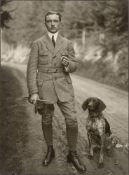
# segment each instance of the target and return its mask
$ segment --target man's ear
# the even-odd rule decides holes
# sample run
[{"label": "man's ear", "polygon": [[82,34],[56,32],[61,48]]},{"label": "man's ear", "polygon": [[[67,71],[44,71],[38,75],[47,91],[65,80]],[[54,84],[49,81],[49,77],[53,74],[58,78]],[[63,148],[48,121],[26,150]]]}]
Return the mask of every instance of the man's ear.
[{"label": "man's ear", "polygon": [[98,99],[98,111],[101,112],[106,108],[106,106],[104,102],[102,100]]},{"label": "man's ear", "polygon": [[82,108],[84,111],[87,110],[88,104],[91,98],[89,98],[85,100],[82,105]]}]

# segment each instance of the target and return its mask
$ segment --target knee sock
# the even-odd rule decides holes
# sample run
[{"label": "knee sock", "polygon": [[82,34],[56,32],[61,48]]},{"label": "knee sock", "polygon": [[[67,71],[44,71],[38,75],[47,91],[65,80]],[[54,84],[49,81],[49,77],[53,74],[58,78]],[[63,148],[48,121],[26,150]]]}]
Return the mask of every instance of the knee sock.
[{"label": "knee sock", "polygon": [[47,124],[42,123],[42,128],[44,136],[45,141],[46,141],[47,146],[52,146],[53,144],[53,137],[52,128],[52,124],[45,125]]},{"label": "knee sock", "polygon": [[44,104],[44,108],[42,110],[42,127],[44,138],[46,142],[47,146],[52,146],[53,144],[53,139],[52,124],[52,118],[54,114],[54,108],[53,104]]},{"label": "knee sock", "polygon": [[67,126],[66,127],[67,139],[70,152],[71,151],[76,151],[77,142],[78,132],[78,126],[75,127]]}]

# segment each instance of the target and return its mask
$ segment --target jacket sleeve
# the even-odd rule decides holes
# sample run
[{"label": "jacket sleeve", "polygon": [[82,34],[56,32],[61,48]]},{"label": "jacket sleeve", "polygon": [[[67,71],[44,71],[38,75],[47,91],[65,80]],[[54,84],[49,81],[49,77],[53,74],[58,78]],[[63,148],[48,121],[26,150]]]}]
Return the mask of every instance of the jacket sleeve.
[{"label": "jacket sleeve", "polygon": [[70,40],[68,43],[68,47],[67,50],[68,48],[68,53],[69,63],[68,67],[65,68],[66,72],[70,72],[69,73],[76,71],[77,67],[77,63],[75,62],[74,61],[75,57],[75,53],[72,42]]},{"label": "jacket sleeve", "polygon": [[27,84],[29,95],[31,95],[35,93],[38,93],[37,82],[37,73],[38,57],[38,46],[36,42],[35,41],[32,45],[29,57],[29,59],[27,67]]}]

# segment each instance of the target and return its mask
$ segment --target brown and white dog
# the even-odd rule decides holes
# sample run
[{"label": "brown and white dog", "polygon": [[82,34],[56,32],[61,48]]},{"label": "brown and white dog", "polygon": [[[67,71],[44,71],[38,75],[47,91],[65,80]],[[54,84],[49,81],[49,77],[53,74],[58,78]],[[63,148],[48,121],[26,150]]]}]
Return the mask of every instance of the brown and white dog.
[{"label": "brown and white dog", "polygon": [[[98,98],[94,97],[89,97],[91,98],[86,99],[82,105],[82,107],[84,111],[88,109],[88,117],[86,123],[87,134],[89,143],[89,156],[87,156],[91,159],[93,159],[93,150],[95,147],[99,147],[100,149],[99,159],[98,166],[99,168],[103,167],[104,163],[104,151],[105,143],[110,141],[111,144],[111,139],[109,139],[111,135],[111,131],[110,126],[107,120],[104,116],[102,112],[103,112],[106,107],[106,106],[103,101]],[[110,146],[112,146],[108,143],[107,149],[110,149]]]}]

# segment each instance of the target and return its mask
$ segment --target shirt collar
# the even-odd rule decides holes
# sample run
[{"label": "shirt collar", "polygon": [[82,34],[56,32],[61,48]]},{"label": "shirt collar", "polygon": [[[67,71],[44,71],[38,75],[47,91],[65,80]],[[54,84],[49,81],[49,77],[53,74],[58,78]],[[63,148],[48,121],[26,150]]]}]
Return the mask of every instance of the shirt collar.
[{"label": "shirt collar", "polygon": [[52,36],[54,35],[55,42],[57,40],[58,32],[54,33],[55,34],[48,32],[48,35],[52,41]]}]

